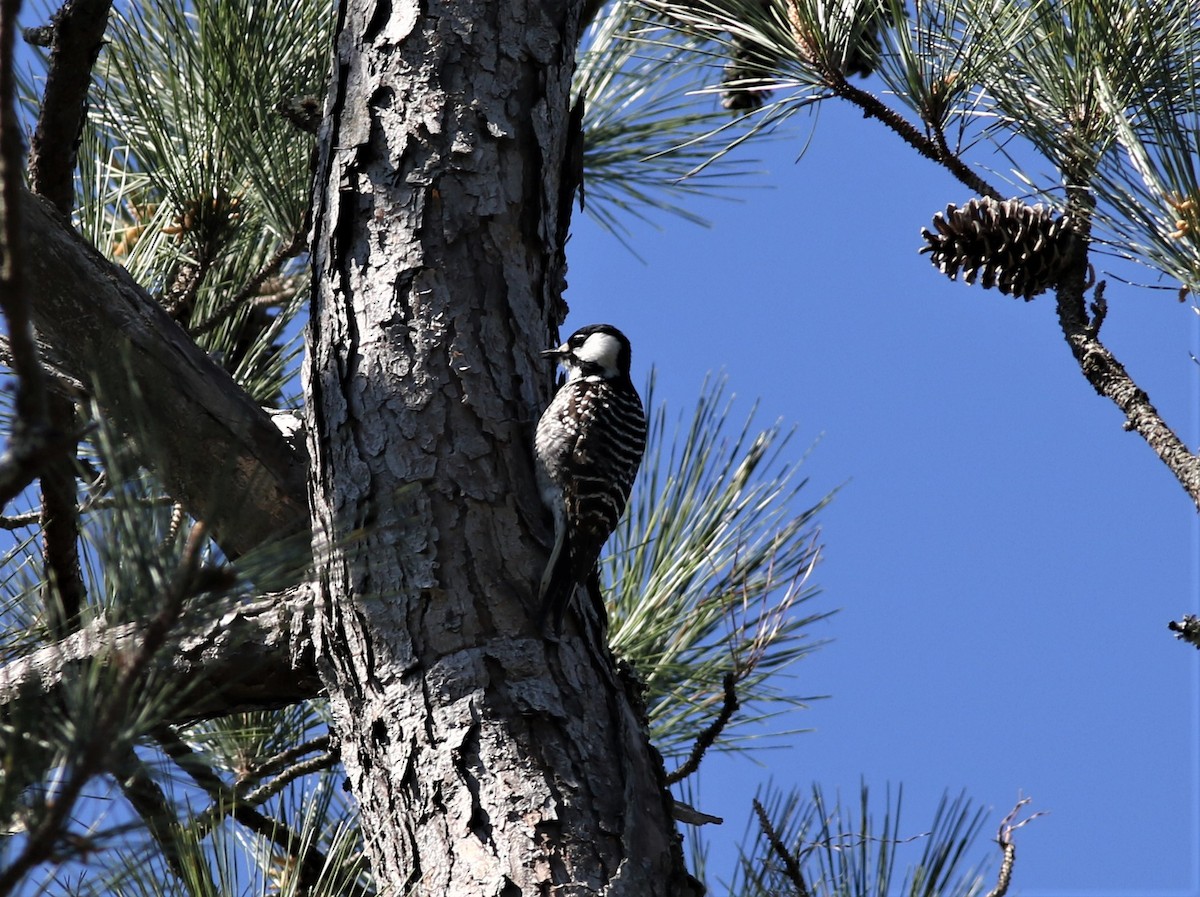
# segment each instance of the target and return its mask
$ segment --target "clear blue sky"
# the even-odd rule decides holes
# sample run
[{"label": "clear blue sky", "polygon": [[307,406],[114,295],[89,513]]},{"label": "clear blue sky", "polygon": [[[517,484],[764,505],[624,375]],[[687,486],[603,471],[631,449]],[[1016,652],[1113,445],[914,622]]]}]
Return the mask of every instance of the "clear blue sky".
[{"label": "clear blue sky", "polygon": [[[835,641],[796,667],[796,693],[832,695],[788,722],[815,729],[756,765],[744,760],[713,761],[703,782],[703,809],[727,817],[725,831],[712,833],[718,870],[745,829],[749,796],[765,781],[807,789],[813,781],[856,802],[860,777],[881,794],[887,783],[905,785],[904,832],[918,834],[944,791],[961,791],[991,809],[981,856],[990,856],[994,827],[1022,794],[1048,815],[1019,831],[1015,892],[1024,895],[1195,895],[1200,892],[1198,652],[1173,640],[1165,624],[1197,608],[1200,554],[1196,511],[1179,485],[1138,436],[1121,430],[1122,415],[1084,381],[1058,329],[1051,296],[1027,303],[944,279],[916,249],[934,211],[970,198],[966,189],[857,114],[824,106],[809,151],[796,163],[804,133],[749,148],[769,173],[730,193],[740,198],[690,204],[712,221],[711,230],[664,217],[634,230],[641,262],[580,214],[569,246],[571,315],[565,329],[604,319],[624,328],[634,344],[635,383],[656,365],[659,397],[689,414],[706,372],[723,368],[746,410],[759,397],[763,424],[776,417],[798,423],[797,453],[817,442],[805,464],[812,498],[843,486],[822,520],[825,558],[815,575],[823,606],[842,610],[812,633]],[[1200,367],[1193,363],[1200,317],[1172,293],[1110,283],[1103,337],[1189,446],[1200,442]]]}]

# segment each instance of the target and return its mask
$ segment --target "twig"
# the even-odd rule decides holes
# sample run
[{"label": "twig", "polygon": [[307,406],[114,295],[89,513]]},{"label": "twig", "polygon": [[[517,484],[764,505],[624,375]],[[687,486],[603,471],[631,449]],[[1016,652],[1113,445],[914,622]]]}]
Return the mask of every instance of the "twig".
[{"label": "twig", "polygon": [[1091,313],[1091,319],[1086,328],[1087,334],[1093,338],[1097,337],[1107,315],[1108,309],[1107,302],[1104,294],[1107,282],[1102,280],[1096,284],[1093,299],[1089,306]]},{"label": "twig", "polygon": [[287,243],[280,247],[276,252],[243,286],[227,303],[202,322],[189,329],[189,334],[195,338],[214,329],[231,316],[249,299],[255,294],[266,280],[278,272],[286,261],[299,253],[305,244],[306,231],[298,230]]},{"label": "twig", "polygon": [[[125,507],[131,504],[149,508],[176,504],[169,496],[149,497],[136,497],[122,496],[119,500],[112,498],[104,498],[87,501],[84,506],[80,506],[80,510],[95,511],[104,510],[115,507]],[[0,516],[0,530],[6,530],[10,531],[39,524],[42,514],[38,511],[31,511],[25,513],[6,516]]]},{"label": "twig", "polygon": [[206,877],[210,893],[217,893],[208,869],[203,863],[186,867],[180,849],[180,824],[175,810],[159,786],[148,773],[144,764],[130,747],[126,747],[113,761],[112,770],[126,799],[141,818],[176,876],[183,882],[189,881],[189,870]]},{"label": "twig", "polygon": [[772,850],[783,864],[785,875],[796,890],[796,897],[809,897],[810,892],[807,886],[797,857],[785,845],[777,833],[762,804],[755,798],[753,802],[753,807],[759,821],[760,827]]},{"label": "twig", "polygon": [[0,516],[0,529],[7,530],[14,530],[38,524],[41,518],[40,511],[32,511],[22,514],[7,516]]},{"label": "twig", "polygon": [[687,760],[674,771],[666,775],[667,784],[675,784],[693,774],[698,770],[706,752],[715,742],[740,706],[736,690],[736,678],[734,672],[727,672],[723,679],[724,698],[720,712],[715,720],[699,734]]},{"label": "twig", "polygon": [[244,791],[237,789],[240,799],[249,805],[259,805],[279,793],[292,781],[315,772],[330,768],[338,762],[339,756],[337,750],[327,750],[312,758],[295,763],[279,771],[275,778],[256,789]]},{"label": "twig", "polygon": [[1045,813],[1038,811],[1019,823],[1014,824],[1015,819],[1021,810],[1031,802],[1031,798],[1026,797],[1021,799],[1000,823],[997,840],[1003,854],[1003,858],[995,886],[985,897],[1004,897],[1010,885],[1015,861],[1015,844],[1012,839],[1012,833]]},{"label": "twig", "polygon": [[154,733],[163,749],[215,803],[215,807],[208,810],[196,820],[202,831],[225,815],[230,815],[243,826],[274,844],[296,862],[299,889],[304,893],[314,893],[326,863],[325,855],[314,845],[305,846],[300,835],[282,821],[268,817],[240,798],[187,743],[171,727],[163,726]]},{"label": "twig", "polygon": [[31,431],[24,429],[19,418],[9,438],[8,450],[0,458],[0,510],[17,497],[37,478],[50,460],[64,452],[77,441],[77,433],[64,434],[51,432],[43,426]]},{"label": "twig", "polygon": [[870,93],[855,86],[840,75],[829,85],[836,94],[857,106],[865,116],[876,119],[892,130],[921,155],[943,166],[976,195],[990,197],[997,200],[1004,200],[1004,196],[970,168],[958,155],[950,151],[943,141],[941,145],[916,129],[913,125]]},{"label": "twig", "polygon": [[256,779],[275,774],[307,755],[316,752],[329,753],[331,741],[330,736],[326,735],[312,739],[307,742],[286,749],[272,756],[253,763],[249,776]]},{"label": "twig", "polygon": [[29,870],[53,855],[57,844],[65,835],[65,828],[85,784],[104,767],[114,748],[114,734],[129,711],[129,700],[151,660],[162,647],[170,630],[178,620],[197,568],[205,534],[204,526],[198,523],[193,529],[159,611],[146,626],[140,643],[131,658],[127,658],[115,683],[99,712],[89,737],[79,745],[76,758],[52,803],[47,803],[46,812],[31,830],[21,852],[0,874],[0,896],[9,894]]}]

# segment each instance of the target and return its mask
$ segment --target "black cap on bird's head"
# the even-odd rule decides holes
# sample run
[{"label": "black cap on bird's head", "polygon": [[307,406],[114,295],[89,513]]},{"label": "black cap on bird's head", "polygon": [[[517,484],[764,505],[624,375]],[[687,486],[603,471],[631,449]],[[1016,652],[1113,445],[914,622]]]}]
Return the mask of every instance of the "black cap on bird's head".
[{"label": "black cap on bird's head", "polygon": [[578,376],[599,375],[605,379],[628,378],[631,364],[631,351],[629,339],[616,327],[604,323],[588,325],[577,330],[561,346],[541,352],[544,357],[553,357],[568,369],[568,381]]}]

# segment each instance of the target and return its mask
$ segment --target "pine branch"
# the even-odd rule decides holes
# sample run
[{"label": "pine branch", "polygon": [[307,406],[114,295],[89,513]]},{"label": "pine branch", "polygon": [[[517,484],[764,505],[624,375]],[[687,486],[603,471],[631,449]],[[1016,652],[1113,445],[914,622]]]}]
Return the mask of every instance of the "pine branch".
[{"label": "pine branch", "polygon": [[755,798],[752,805],[759,821],[760,827],[771,849],[783,865],[785,875],[795,889],[797,897],[809,897],[810,892],[808,888],[797,856],[784,844],[762,804]]},{"label": "pine branch", "polygon": [[1035,813],[1019,823],[1013,823],[1019,812],[1031,802],[1031,798],[1022,798],[1001,822],[997,836],[997,842],[1001,849],[1003,858],[994,888],[988,892],[987,897],[1005,897],[1010,886],[1015,862],[1016,848],[1012,837],[1012,833],[1045,813],[1040,812]]},{"label": "pine branch", "polygon": [[666,776],[666,784],[674,784],[693,774],[698,770],[706,752],[716,741],[739,707],[739,701],[736,691],[736,678],[734,672],[727,672],[723,679],[724,698],[720,713],[711,725],[705,728],[697,738],[688,760]]},{"label": "pine branch", "polygon": [[76,804],[86,783],[102,770],[109,761],[120,724],[126,718],[135,689],[144,683],[143,675],[166,642],[169,631],[179,619],[200,559],[200,553],[205,541],[204,526],[197,525],[192,532],[160,608],[144,628],[131,654],[125,657],[119,674],[86,738],[78,745],[63,784],[46,804],[44,813],[31,828],[21,851],[0,874],[0,895],[9,894],[29,870],[53,856],[57,846],[65,836]]},{"label": "pine branch", "polygon": [[279,771],[272,780],[255,789],[237,789],[241,800],[252,805],[257,805],[279,794],[291,782],[309,774],[331,768],[338,762],[339,756],[338,748],[323,751],[315,757],[294,763]]},{"label": "pine branch", "polygon": [[47,198],[61,211],[68,214],[74,207],[74,174],[81,131],[86,111],[87,92],[91,84],[91,71],[100,51],[112,0],[69,0],[54,14],[51,25],[52,39],[45,89],[37,123],[30,144],[29,175],[32,190]]},{"label": "pine branch", "polygon": [[208,887],[207,893],[218,893],[208,868],[200,865],[187,866],[180,849],[180,828],[175,809],[131,747],[127,748],[112,760],[112,770],[126,799],[142,819],[175,875],[184,883],[190,879],[189,870],[204,876]]},{"label": "pine branch", "polygon": [[277,273],[288,260],[294,257],[304,248],[307,238],[307,221],[304,230],[299,230],[258,270],[228,302],[204,321],[190,328],[189,332],[194,338],[209,332],[233,315],[249,300],[253,298],[266,280]]},{"label": "pine branch", "polygon": [[292,766],[309,754],[319,752],[323,754],[329,753],[331,749],[331,737],[324,735],[288,748],[270,757],[254,761],[248,775],[252,779],[258,779],[271,775],[275,775]]},{"label": "pine branch", "polygon": [[[1200,510],[1200,456],[1190,451],[1186,445],[1164,421],[1146,393],[1130,376],[1124,367],[1099,338],[1099,331],[1104,315],[1103,287],[1098,287],[1094,317],[1089,317],[1085,295],[1089,286],[1088,237],[1090,232],[1091,196],[1084,187],[1068,187],[1068,212],[1075,224],[1076,236],[1070,249],[1064,275],[1056,294],[1056,308],[1061,330],[1084,376],[1098,394],[1113,401],[1126,417],[1124,428],[1137,432],[1176,477]],[[1088,183],[1087,171],[1068,172],[1068,184]]]},{"label": "pine branch", "polygon": [[163,749],[215,803],[215,809],[207,811],[203,816],[217,819],[227,814],[251,831],[274,844],[287,855],[298,871],[297,884],[301,894],[315,894],[327,863],[325,855],[313,844],[304,845],[302,837],[284,821],[266,816],[222,780],[203,759],[170,728],[163,726],[155,735]]},{"label": "pine branch", "polygon": [[[934,139],[922,133],[898,113],[887,106],[874,95],[851,84],[839,74],[830,85],[835,94],[857,106],[866,117],[873,118],[884,124],[921,155],[944,167],[975,194],[1003,201],[1004,196],[970,168],[957,154],[950,150],[943,137]],[[936,135],[941,135],[940,130],[935,130]]]},{"label": "pine branch", "polygon": [[[135,442],[170,494],[185,504],[193,517],[210,523],[215,538],[229,556],[239,555],[271,538],[306,528],[308,516],[303,448],[284,439],[268,417],[203,350],[198,347],[132,279],[125,270],[105,259],[37,196],[24,195],[20,223],[30,247],[25,262],[41,293],[32,314],[40,331],[63,359],[69,359],[71,375],[94,375],[104,409]],[[146,409],[171,409],[171,415],[149,413]]]},{"label": "pine branch", "polygon": [[29,244],[21,221],[23,201],[22,171],[23,151],[21,125],[15,109],[15,82],[13,58],[19,1],[5,0],[0,5],[0,311],[5,319],[13,368],[17,379],[15,401],[16,420],[0,465],[0,508],[20,493],[38,474],[52,453],[47,451],[52,438],[47,417],[45,385],[39,362],[29,300],[26,290],[26,249]]}]

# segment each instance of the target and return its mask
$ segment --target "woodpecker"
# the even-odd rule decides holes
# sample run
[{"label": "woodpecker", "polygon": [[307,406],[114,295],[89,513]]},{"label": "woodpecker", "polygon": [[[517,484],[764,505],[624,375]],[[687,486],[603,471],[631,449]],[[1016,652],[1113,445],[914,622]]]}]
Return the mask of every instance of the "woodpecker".
[{"label": "woodpecker", "polygon": [[541,497],[554,516],[555,541],[539,590],[542,624],[552,615],[554,632],[560,631],[563,615],[577,589],[585,585],[595,568],[601,550],[619,521],[644,453],[647,425],[641,400],[630,379],[631,347],[625,335],[609,324],[593,324],[577,330],[559,347],[542,352],[543,356],[553,358],[565,368],[568,375],[538,422],[535,439],[535,459]]}]

